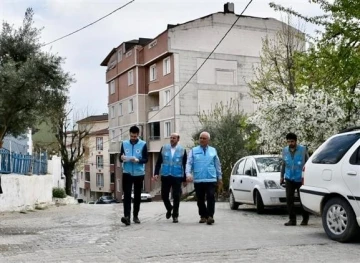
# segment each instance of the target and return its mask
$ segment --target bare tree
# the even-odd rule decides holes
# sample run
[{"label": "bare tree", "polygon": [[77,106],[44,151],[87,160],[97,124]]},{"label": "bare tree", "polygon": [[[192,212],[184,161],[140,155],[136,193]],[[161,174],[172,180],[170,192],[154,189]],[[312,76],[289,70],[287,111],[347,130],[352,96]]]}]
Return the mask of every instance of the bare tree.
[{"label": "bare tree", "polygon": [[292,26],[291,19],[289,16],[287,23],[283,23],[281,30],[275,35],[275,38],[266,37],[263,41],[262,51],[260,58],[260,62],[257,67],[254,67],[255,79],[249,83],[251,94],[255,99],[262,99],[263,94],[273,94],[280,89],[285,88],[290,94],[294,95],[297,91],[296,74],[295,68],[296,66],[294,58],[298,52],[305,52],[305,34],[298,29],[301,25]]}]

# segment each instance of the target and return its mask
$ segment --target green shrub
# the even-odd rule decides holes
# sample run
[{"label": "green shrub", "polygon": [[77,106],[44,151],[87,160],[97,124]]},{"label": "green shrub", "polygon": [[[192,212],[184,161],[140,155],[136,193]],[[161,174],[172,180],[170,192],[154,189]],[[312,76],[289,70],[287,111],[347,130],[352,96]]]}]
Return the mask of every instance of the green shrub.
[{"label": "green shrub", "polygon": [[65,198],[66,196],[65,190],[62,188],[53,188],[53,198]]}]

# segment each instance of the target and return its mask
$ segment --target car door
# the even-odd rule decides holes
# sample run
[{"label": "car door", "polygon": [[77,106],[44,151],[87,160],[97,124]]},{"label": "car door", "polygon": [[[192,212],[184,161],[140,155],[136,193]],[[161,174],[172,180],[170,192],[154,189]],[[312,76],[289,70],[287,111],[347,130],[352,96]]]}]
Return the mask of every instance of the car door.
[{"label": "car door", "polygon": [[242,159],[238,161],[238,162],[234,167],[230,180],[232,187],[235,200],[237,201],[241,200],[240,177],[241,179],[242,173],[243,175],[245,160],[247,159]]},{"label": "car door", "polygon": [[252,193],[254,185],[254,179],[257,176],[256,167],[252,158],[247,158],[244,169],[244,174],[241,181],[240,179],[240,181],[243,194],[243,200],[246,200],[246,202],[252,203],[253,201]]},{"label": "car door", "polygon": [[[348,199],[351,200],[358,200],[357,204],[360,205],[360,149],[359,142],[350,150],[351,154],[350,158],[346,158],[342,166],[342,173],[345,183],[349,190],[351,194],[347,195]],[[353,150],[351,150],[355,148],[357,149]]]}]

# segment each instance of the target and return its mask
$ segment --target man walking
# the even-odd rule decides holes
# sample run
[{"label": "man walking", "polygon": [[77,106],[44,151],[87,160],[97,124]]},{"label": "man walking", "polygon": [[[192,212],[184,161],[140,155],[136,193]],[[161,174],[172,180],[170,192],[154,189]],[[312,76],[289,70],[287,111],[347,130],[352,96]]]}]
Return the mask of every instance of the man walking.
[{"label": "man walking", "polygon": [[[194,147],[189,153],[186,166],[186,177],[188,182],[193,181],[197,198],[197,202],[200,219],[199,223],[206,223],[210,225],[214,223],[215,203],[215,193],[217,184],[222,185],[222,176],[220,160],[214,147],[209,146],[210,136],[209,132],[201,132],[199,139],[199,146]],[[207,205],[205,205],[205,195],[206,197]],[[191,174],[192,171],[193,177]]]},{"label": "man walking", "polygon": [[[282,157],[283,161],[282,164],[280,184],[283,184],[285,177],[286,189],[286,193],[287,205],[289,216],[289,221],[285,223],[285,226],[294,226],[297,224],[296,219],[296,214],[294,204],[294,200],[295,190],[299,195],[299,190],[302,184],[302,169],[309,157],[305,146],[299,145],[297,143],[297,138],[296,134],[292,133],[288,133],[286,136],[288,146],[283,149],[282,153]],[[302,211],[302,215],[303,219],[300,225],[307,225],[309,218],[309,213],[303,209],[301,205]]]},{"label": "man walking", "polygon": [[[161,177],[161,193],[162,199],[167,210],[166,217],[168,220],[172,215],[173,223],[178,223],[179,209],[180,200],[181,192],[181,185],[186,179],[185,173],[185,169],[187,158],[186,150],[178,143],[180,138],[180,136],[176,133],[172,133],[170,139],[170,143],[163,146],[160,151],[155,168],[154,175],[154,179],[157,181],[160,173]],[[169,199],[170,189],[172,189],[173,204],[172,206]]]},{"label": "man walking", "polygon": [[138,216],[140,208],[141,196],[141,190],[142,190],[145,173],[145,164],[148,160],[147,146],[145,142],[137,137],[139,137],[139,128],[136,126],[132,126],[129,131],[130,135],[130,140],[124,140],[121,146],[120,156],[120,160],[123,164],[123,181],[122,179],[124,198],[123,202],[124,210],[124,217],[121,218],[121,222],[126,225],[130,225],[131,204],[131,200],[132,188],[134,193],[133,204],[133,223],[141,224]]}]

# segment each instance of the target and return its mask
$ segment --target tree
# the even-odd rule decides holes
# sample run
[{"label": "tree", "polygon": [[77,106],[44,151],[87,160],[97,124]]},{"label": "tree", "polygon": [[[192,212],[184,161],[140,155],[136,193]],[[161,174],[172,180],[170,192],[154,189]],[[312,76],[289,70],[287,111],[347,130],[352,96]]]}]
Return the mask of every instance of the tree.
[{"label": "tree", "polygon": [[64,59],[59,56],[41,51],[41,45],[39,41],[41,30],[33,27],[33,11],[29,7],[26,11],[22,26],[16,29],[5,21],[2,25],[2,31],[0,35],[0,144],[5,136],[9,134],[16,136],[23,134],[26,129],[35,126],[39,120],[43,119],[56,102],[64,97],[70,84],[73,80],[69,73],[64,72],[61,67]]},{"label": "tree", "polygon": [[295,57],[297,53],[305,52],[305,34],[295,27],[292,26],[290,15],[288,20],[276,34],[274,38],[267,37],[263,39],[261,55],[260,56],[260,63],[253,69],[255,77],[249,84],[251,96],[257,101],[261,101],[263,96],[276,93],[284,88],[292,95],[299,91],[296,76],[296,70]]},{"label": "tree", "polygon": [[86,146],[85,141],[90,132],[91,128],[88,124],[71,124],[71,121],[69,117],[72,110],[66,110],[66,98],[62,102],[55,105],[63,110],[54,110],[59,114],[54,114],[52,117],[52,123],[54,123],[54,128],[56,131],[56,137],[59,144],[62,165],[64,174],[66,179],[65,186],[65,191],[67,195],[72,195],[72,176],[77,164],[81,161],[86,151]]},{"label": "tree", "polygon": [[327,90],[329,92],[341,92],[344,99],[342,106],[346,114],[347,123],[353,123],[358,119],[353,116],[358,116],[360,112],[359,106],[355,101],[359,99],[360,93],[359,87],[360,81],[360,31],[359,27],[360,15],[360,1],[344,0],[336,0],[332,1],[322,0],[310,0],[311,3],[318,4],[324,13],[322,16],[306,16],[293,10],[270,2],[270,6],[279,11],[284,11],[289,14],[294,15],[308,22],[321,26],[324,30],[313,38],[309,50],[298,57],[297,61],[300,70],[298,71],[299,81],[301,85]]},{"label": "tree", "polygon": [[[342,107],[343,99],[340,92],[334,93],[329,93],[323,90],[311,89],[307,87],[303,87],[297,95],[291,95],[285,89],[273,95],[266,95],[263,100],[259,105],[259,109],[253,116],[249,118],[249,123],[257,126],[261,131],[258,142],[262,145],[263,150],[268,153],[276,152],[280,153],[285,141],[285,137],[288,132],[293,132],[297,134],[299,138],[299,142],[307,146],[311,153],[318,147],[330,136],[339,132],[341,126],[347,126],[346,113]],[[356,103],[360,103],[359,99]]]},{"label": "tree", "polygon": [[231,100],[228,104],[224,105],[223,103],[217,104],[213,110],[209,112],[203,112],[198,115],[201,126],[201,129],[196,132],[193,136],[193,140],[196,146],[201,132],[206,131],[210,133],[211,139],[210,143],[217,151],[222,165],[223,181],[224,189],[228,189],[229,183],[229,179],[231,172],[233,166],[238,159],[244,156],[256,153],[258,148],[256,142],[258,132],[254,125],[250,125],[246,122],[247,116],[240,111],[238,101]]}]

